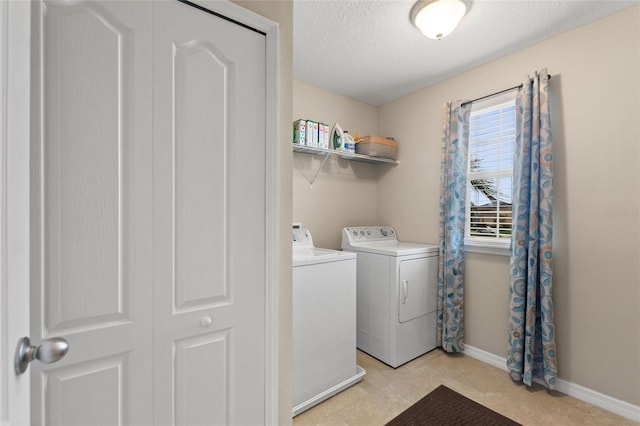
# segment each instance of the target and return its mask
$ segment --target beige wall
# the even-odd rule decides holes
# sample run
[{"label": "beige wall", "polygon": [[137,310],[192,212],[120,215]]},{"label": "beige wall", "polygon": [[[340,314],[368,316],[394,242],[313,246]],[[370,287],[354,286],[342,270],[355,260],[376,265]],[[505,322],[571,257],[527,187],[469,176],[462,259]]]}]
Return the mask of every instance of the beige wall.
[{"label": "beige wall", "polygon": [[[377,204],[377,178],[380,167],[385,168],[390,166],[367,164],[344,160],[337,157],[330,157],[324,164],[312,185],[313,177],[320,166],[323,157],[296,153],[293,160],[293,222],[299,222],[311,231],[316,246],[321,247],[339,249],[341,241],[341,229],[346,226],[363,225],[374,225],[378,223]],[[318,88],[299,81],[294,81],[293,119],[303,118],[326,123],[331,126],[337,121],[344,130],[362,135],[377,134],[378,121],[377,108]]]},{"label": "beige wall", "polygon": [[[379,108],[379,133],[396,135],[400,142],[402,163],[381,177],[378,184],[378,220],[396,226],[399,236],[422,241],[438,241],[438,203],[442,105],[446,100],[478,97],[519,83],[527,73],[546,66],[552,76],[550,84],[555,163],[555,258],[554,291],[559,373],[560,378],[640,406],[640,226],[640,7],[634,7],[447,80]],[[508,257],[467,253],[465,312],[466,343],[503,357],[507,355]]]},{"label": "beige wall", "polygon": [[291,296],[292,290],[291,281],[291,207],[292,203],[291,180],[292,160],[290,134],[292,110],[293,52],[293,7],[291,1],[275,0],[248,1],[234,0],[239,5],[270,19],[279,24],[280,41],[279,46],[279,100],[280,140],[278,146],[272,148],[278,150],[279,174],[278,178],[280,185],[278,197],[279,212],[279,283],[278,287],[279,297],[279,369],[279,425],[291,425],[292,395],[291,357],[292,353],[291,338],[292,331],[291,320]]}]

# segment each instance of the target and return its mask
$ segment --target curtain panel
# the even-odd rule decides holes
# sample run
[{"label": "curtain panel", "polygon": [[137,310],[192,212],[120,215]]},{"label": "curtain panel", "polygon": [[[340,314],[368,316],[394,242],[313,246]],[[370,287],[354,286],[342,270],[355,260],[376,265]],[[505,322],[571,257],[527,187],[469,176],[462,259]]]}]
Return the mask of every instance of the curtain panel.
[{"label": "curtain panel", "polygon": [[464,291],[464,242],[466,185],[470,106],[462,107],[462,101],[446,102],[444,107],[443,116],[441,170],[440,183],[439,256],[437,343],[447,352],[458,352],[464,350],[464,329],[463,325]]},{"label": "curtain panel", "polygon": [[542,380],[548,389],[555,388],[557,366],[554,322],[553,317],[552,286],[553,267],[552,240],[553,161],[549,103],[547,69],[535,73],[533,80],[527,77],[516,99],[516,134],[514,154],[514,169],[512,201],[513,230],[511,235],[509,337],[507,364],[512,379],[531,385],[534,379]]}]

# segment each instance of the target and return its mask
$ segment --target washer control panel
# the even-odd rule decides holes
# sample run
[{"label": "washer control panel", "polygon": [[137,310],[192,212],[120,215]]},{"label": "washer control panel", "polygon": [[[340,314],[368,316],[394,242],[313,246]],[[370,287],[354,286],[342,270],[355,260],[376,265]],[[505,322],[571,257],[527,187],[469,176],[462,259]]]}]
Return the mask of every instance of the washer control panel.
[{"label": "washer control panel", "polygon": [[342,234],[344,247],[345,242],[350,243],[364,242],[383,241],[397,241],[397,237],[394,229],[389,226],[365,226],[361,227],[349,227],[343,228]]},{"label": "washer control panel", "polygon": [[299,247],[313,247],[313,240],[311,235],[308,229],[304,228],[294,228],[292,231],[292,243],[294,248]]}]

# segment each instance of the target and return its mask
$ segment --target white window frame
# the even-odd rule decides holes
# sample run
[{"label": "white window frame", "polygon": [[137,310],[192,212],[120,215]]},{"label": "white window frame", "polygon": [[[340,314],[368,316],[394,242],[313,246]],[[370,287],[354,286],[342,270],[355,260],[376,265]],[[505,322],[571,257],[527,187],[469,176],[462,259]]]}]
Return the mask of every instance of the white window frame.
[{"label": "white window frame", "polygon": [[[510,239],[501,239],[493,237],[488,237],[470,236],[470,217],[471,211],[470,206],[471,188],[467,185],[466,192],[465,223],[464,252],[480,253],[510,256]],[[484,112],[490,109],[496,109],[501,108],[510,104],[515,104],[516,91],[512,91],[485,100],[474,102],[472,105],[471,116]],[[491,171],[488,176],[492,178],[509,177],[513,177],[513,169],[498,171]],[[467,170],[469,170],[471,141],[469,141],[467,162],[468,162]]]}]

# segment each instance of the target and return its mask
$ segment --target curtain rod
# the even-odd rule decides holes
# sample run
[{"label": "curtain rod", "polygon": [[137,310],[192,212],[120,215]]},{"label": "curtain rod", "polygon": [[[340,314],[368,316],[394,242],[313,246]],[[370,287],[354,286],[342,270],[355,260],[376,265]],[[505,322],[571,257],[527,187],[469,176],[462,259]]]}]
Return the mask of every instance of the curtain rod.
[{"label": "curtain rod", "polygon": [[[466,106],[475,102],[482,100],[499,95],[505,93],[515,90],[520,90],[523,86],[523,84],[521,84],[516,86],[496,92],[487,95],[468,101],[462,103],[461,106],[462,107]],[[551,75],[549,75],[548,79],[551,79]]]}]

